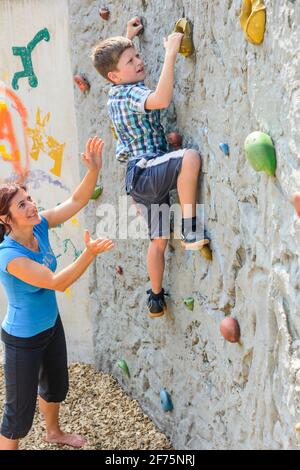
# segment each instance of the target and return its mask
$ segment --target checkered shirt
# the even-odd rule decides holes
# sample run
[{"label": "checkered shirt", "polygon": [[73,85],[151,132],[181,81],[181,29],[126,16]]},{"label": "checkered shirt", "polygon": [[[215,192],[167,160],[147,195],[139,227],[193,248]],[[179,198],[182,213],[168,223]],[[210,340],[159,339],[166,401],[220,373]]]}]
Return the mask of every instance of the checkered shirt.
[{"label": "checkered shirt", "polygon": [[168,148],[163,128],[160,122],[160,110],[145,110],[144,106],[147,98],[152,91],[144,85],[144,81],[132,84],[115,85],[110,89],[108,103],[108,112],[118,138],[116,150],[116,158],[122,162],[148,156],[161,155],[167,152]]}]

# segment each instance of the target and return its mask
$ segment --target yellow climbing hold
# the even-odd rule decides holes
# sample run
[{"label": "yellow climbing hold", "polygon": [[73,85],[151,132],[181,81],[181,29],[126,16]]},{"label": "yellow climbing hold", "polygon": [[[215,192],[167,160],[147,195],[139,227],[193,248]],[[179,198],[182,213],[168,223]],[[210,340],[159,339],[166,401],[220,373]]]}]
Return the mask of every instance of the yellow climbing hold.
[{"label": "yellow climbing hold", "polygon": [[245,33],[247,40],[253,44],[258,45],[262,43],[264,38],[265,29],[266,23],[266,8],[264,4],[264,0],[243,0],[241,13],[240,16],[240,23]]},{"label": "yellow climbing hold", "polygon": [[115,129],[113,125],[110,126],[111,132],[115,140],[118,140],[118,137]]},{"label": "yellow climbing hold", "polygon": [[203,258],[209,261],[213,260],[212,259],[212,251],[209,245],[209,244],[204,246],[200,249],[200,253]]},{"label": "yellow climbing hold", "polygon": [[240,14],[240,23],[242,27],[242,28],[246,33],[246,27],[248,19],[252,11],[252,7],[251,0],[243,0],[241,13]]},{"label": "yellow climbing hold", "polygon": [[183,38],[182,39],[179,51],[179,53],[186,57],[190,56],[193,53],[194,49],[193,41],[192,36],[192,29],[191,24],[186,18],[182,18],[177,21],[175,25],[174,32],[179,32],[184,34]]}]

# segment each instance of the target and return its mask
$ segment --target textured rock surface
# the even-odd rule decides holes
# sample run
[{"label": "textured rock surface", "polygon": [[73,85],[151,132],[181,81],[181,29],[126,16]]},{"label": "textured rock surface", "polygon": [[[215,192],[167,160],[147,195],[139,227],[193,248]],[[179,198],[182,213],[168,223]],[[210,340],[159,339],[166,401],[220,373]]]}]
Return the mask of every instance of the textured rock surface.
[{"label": "textured rock surface", "polygon": [[[240,448],[291,449],[299,446],[293,427],[300,419],[300,356],[299,225],[290,202],[292,192],[299,189],[300,166],[299,63],[300,4],[267,0],[267,30],[264,43],[258,47],[246,43],[238,18],[241,2],[237,0],[170,1],[108,1],[111,14],[109,21],[102,21],[98,14],[99,2],[88,0],[70,0],[69,5],[73,71],[86,73],[91,84],[90,94],[84,96],[76,91],[78,128],[81,148],[88,136],[96,132],[103,136],[106,142],[104,169],[101,176],[104,187],[103,196],[85,212],[90,228],[95,231],[98,220],[95,208],[103,202],[117,204],[119,196],[124,194],[124,170],[114,159],[114,141],[110,131],[106,108],[106,98],[109,87],[93,69],[88,51],[101,38],[124,33],[127,19],[137,14],[144,18],[145,34],[136,40],[146,61],[149,77],[147,84],[153,87],[158,79],[163,59],[162,38],[171,31],[175,22],[183,13],[194,22],[195,55],[187,59],[179,56],[176,65],[176,81],[173,104],[164,115],[165,131],[178,130],[184,137],[184,145],[200,149],[203,159],[203,171],[199,187],[199,200],[205,204],[206,224],[212,240],[213,261],[209,264],[197,253],[184,253],[176,242],[174,251],[167,254],[165,287],[171,294],[171,315],[167,318],[149,321],[145,311],[145,291],[148,284],[145,262],[147,243],[133,240],[117,241],[114,252],[99,258],[90,276],[91,309],[93,313],[96,366],[114,374],[130,394],[140,402],[143,408],[168,435],[176,449],[236,449]],[[245,160],[243,146],[246,136],[256,129],[271,135],[276,147],[278,168],[275,179],[253,171]],[[219,324],[226,313],[238,319],[241,329],[241,345],[226,343],[219,333]],[[162,413],[158,392],[165,386],[172,396],[174,410],[170,413]],[[123,380],[116,363],[120,357],[127,361],[132,377],[130,381]],[[182,299],[188,296],[196,298],[193,313],[184,307]],[[218,149],[221,141],[230,145],[230,156],[226,156]],[[123,265],[124,276],[115,273],[115,265]]]}]

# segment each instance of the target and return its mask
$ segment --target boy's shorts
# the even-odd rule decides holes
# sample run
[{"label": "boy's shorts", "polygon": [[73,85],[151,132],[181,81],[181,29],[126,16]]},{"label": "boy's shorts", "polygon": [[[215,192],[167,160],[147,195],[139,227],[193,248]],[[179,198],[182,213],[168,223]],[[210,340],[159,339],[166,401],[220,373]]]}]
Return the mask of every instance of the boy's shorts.
[{"label": "boy's shorts", "polygon": [[34,416],[38,393],[46,402],[60,402],[65,399],[68,389],[68,379],[67,358],[65,337],[62,323],[59,314],[55,326],[29,338],[23,338],[12,336],[2,329],[1,338],[4,343],[4,369],[6,389],[6,398],[0,434],[9,439],[17,439],[25,437],[31,428]]},{"label": "boy's shorts", "polygon": [[142,215],[147,220],[149,235],[150,239],[161,238],[169,238],[170,234],[170,191],[177,188],[177,180],[181,169],[183,157],[186,149],[181,149],[163,155],[154,157],[142,158],[134,165],[129,163],[127,168],[125,185],[127,194],[130,194],[141,210]]}]

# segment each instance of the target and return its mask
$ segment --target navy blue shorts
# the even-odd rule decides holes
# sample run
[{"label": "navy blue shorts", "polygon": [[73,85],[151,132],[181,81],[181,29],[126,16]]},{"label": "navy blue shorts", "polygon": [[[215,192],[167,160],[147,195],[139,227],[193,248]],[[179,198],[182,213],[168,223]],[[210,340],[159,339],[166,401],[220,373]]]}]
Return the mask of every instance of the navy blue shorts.
[{"label": "navy blue shorts", "polygon": [[143,216],[147,220],[149,235],[150,239],[161,238],[169,238],[170,234],[170,199],[169,195],[170,191],[176,189],[178,176],[181,170],[182,160],[186,149],[182,149],[152,158],[141,158],[138,162],[133,165],[128,164],[125,183],[127,194],[130,194],[139,207]]},{"label": "navy blue shorts", "polygon": [[26,436],[32,426],[38,393],[46,402],[60,402],[64,400],[68,391],[68,377],[66,345],[64,332],[60,316],[58,316],[56,323],[53,327],[29,338],[23,338],[12,336],[1,329],[1,338],[4,343],[4,370],[6,390],[6,399],[0,433],[8,439],[18,439]]}]

